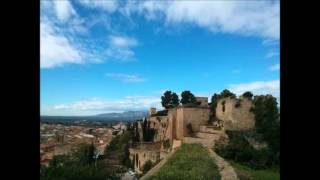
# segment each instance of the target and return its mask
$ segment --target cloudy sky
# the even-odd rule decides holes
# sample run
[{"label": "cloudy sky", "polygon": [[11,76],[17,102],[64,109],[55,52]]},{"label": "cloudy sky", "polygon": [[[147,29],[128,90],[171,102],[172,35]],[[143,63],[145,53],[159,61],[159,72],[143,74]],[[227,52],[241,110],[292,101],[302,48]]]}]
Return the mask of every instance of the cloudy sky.
[{"label": "cloudy sky", "polygon": [[238,95],[246,91],[251,91],[255,94],[271,94],[279,98],[280,59],[279,55],[280,17],[280,6],[277,0],[256,1],[248,0],[209,1],[205,0],[145,1],[139,0],[41,0],[40,35],[40,41],[41,115],[90,115],[108,112],[120,112],[130,110],[142,110],[153,106],[160,108],[160,96],[166,90],[171,90],[180,94],[183,90],[189,90],[198,96],[210,96],[214,93],[219,93],[225,88],[229,89]]}]

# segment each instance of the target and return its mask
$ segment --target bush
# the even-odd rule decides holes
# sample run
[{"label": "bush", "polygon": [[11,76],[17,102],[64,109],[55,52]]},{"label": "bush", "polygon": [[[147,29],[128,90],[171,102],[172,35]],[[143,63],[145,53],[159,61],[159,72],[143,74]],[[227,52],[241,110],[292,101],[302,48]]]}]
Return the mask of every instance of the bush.
[{"label": "bush", "polygon": [[170,140],[168,139],[164,141],[163,142],[163,147],[166,149],[170,148]]},{"label": "bush", "polygon": [[243,132],[233,131],[227,131],[226,133],[228,134],[229,138],[229,143],[226,145],[222,145],[219,143],[215,146],[215,150],[218,154],[227,159],[233,160],[237,162],[241,163],[250,167],[253,169],[264,169],[273,165],[273,157],[270,149],[269,148],[265,148],[258,150],[253,148],[250,144],[245,138]]},{"label": "bush", "polygon": [[153,164],[149,159],[143,166],[143,173],[145,173],[149,171],[153,166]]},{"label": "bush", "polygon": [[73,153],[69,155],[60,155],[54,156],[50,162],[48,167],[41,166],[40,173],[40,180],[71,180],[75,179],[80,180],[105,180],[106,178],[113,179],[119,179],[116,177],[116,173],[110,171],[98,163],[96,167],[91,161],[93,157],[91,153],[92,149],[91,145],[82,145],[77,147]]},{"label": "bush", "polygon": [[109,155],[114,153],[117,154],[118,157],[122,163],[124,165],[128,167],[132,166],[131,165],[131,160],[130,162],[128,147],[129,149],[129,144],[132,139],[132,134],[128,131],[124,132],[126,133],[117,136],[111,140],[110,144],[106,147],[105,151],[105,155]]},{"label": "bush", "polygon": [[280,150],[280,122],[278,121],[279,117],[279,112],[278,110],[276,98],[270,95],[265,95],[267,96],[255,96],[254,101],[253,100],[254,107],[252,111],[255,115],[255,122],[256,120],[255,127],[257,133],[261,134],[264,141],[266,141],[274,153],[275,154],[279,152]]}]

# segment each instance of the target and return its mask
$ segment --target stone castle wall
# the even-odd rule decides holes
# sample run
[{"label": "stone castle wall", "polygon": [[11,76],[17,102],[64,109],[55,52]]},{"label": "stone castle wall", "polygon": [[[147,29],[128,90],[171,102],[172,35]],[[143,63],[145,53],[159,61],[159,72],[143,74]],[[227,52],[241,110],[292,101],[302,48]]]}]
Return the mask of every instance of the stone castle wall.
[{"label": "stone castle wall", "polygon": [[187,124],[189,124],[189,122],[192,126],[192,130],[195,132],[199,132],[200,130],[200,125],[204,125],[207,124],[209,117],[209,113],[210,109],[209,108],[189,107],[180,107],[178,108],[177,109],[177,117],[176,121],[177,127],[176,129],[177,139],[181,139],[186,136],[189,136],[188,131]]},{"label": "stone castle wall", "polygon": [[174,109],[170,109],[168,112],[168,128],[166,133],[166,137],[171,140],[176,139],[177,137],[176,129],[177,123],[176,125],[177,112],[175,107]]},{"label": "stone castle wall", "polygon": [[[229,96],[228,98],[224,98],[219,100],[217,104],[216,111],[216,117],[221,120],[223,121],[224,129],[227,130],[243,130],[253,128],[255,124],[254,114],[250,111],[251,107],[253,106],[251,100],[250,100],[246,98],[240,98],[240,105],[239,107],[235,107],[235,103],[236,104],[238,100],[236,99],[231,99]],[[223,113],[223,101],[225,101],[225,110]]]},{"label": "stone castle wall", "polygon": [[156,133],[154,137],[153,142],[157,142],[162,141],[168,138],[166,137],[168,133],[167,133],[169,121],[168,120],[168,116],[157,116],[155,117],[151,117],[149,118],[150,124],[150,128],[152,128],[156,129]]}]

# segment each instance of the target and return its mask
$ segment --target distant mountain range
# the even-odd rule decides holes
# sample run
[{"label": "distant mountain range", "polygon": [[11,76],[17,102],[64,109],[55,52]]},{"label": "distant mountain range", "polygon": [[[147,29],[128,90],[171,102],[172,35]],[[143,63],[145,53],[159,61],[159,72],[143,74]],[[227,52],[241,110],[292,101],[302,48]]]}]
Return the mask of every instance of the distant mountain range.
[{"label": "distant mountain range", "polygon": [[148,115],[148,111],[126,111],[128,112],[118,113],[107,113],[95,115],[97,117],[114,118],[118,118],[131,119],[135,120],[136,119],[140,119]]},{"label": "distant mountain range", "polygon": [[87,121],[97,121],[101,122],[112,121],[130,121],[142,119],[144,117],[148,115],[148,111],[125,111],[127,112],[119,113],[107,113],[99,114],[91,116],[41,116],[41,121],[46,122],[67,122],[82,121],[86,120]]}]

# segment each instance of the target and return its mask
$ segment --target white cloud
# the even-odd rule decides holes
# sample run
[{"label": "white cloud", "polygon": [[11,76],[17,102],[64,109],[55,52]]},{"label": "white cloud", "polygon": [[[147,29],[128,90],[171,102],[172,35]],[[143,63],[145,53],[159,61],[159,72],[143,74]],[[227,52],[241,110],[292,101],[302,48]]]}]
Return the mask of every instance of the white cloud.
[{"label": "white cloud", "polygon": [[115,0],[80,0],[79,3],[84,6],[91,8],[98,8],[103,10],[107,12],[113,12],[117,9],[118,5],[118,2]]},{"label": "white cloud", "polygon": [[135,38],[123,36],[115,36],[111,35],[110,37],[109,35],[109,43],[110,47],[106,49],[106,56],[111,58],[115,58],[115,59],[127,61],[129,60],[133,60],[135,54],[136,53],[131,49],[139,44],[137,40]]},{"label": "white cloud", "polygon": [[106,76],[111,78],[115,80],[117,80],[128,83],[133,83],[142,82],[146,81],[146,79],[139,76],[140,75],[130,74],[114,73],[107,73]]},{"label": "white cloud", "polygon": [[76,12],[73,7],[70,1],[68,0],[56,0],[52,2],[54,2],[54,6],[57,18],[62,21],[65,21],[69,19],[72,15],[76,15]]},{"label": "white cloud", "polygon": [[62,35],[57,32],[56,33],[56,28],[53,27],[50,23],[46,22],[41,22],[40,27],[40,64],[41,68],[51,68],[61,66],[64,64],[68,63],[72,63],[79,64],[83,63],[83,59],[82,54],[73,44],[67,37]]},{"label": "white cloud", "polygon": [[275,64],[269,67],[270,72],[271,71],[276,71],[280,70],[280,64]]},{"label": "white cloud", "polygon": [[147,96],[127,96],[122,98],[114,100],[108,100],[100,98],[92,98],[84,100],[72,102],[67,104],[60,104],[48,106],[42,108],[42,115],[92,115],[100,113],[116,112],[120,112],[134,110],[146,110],[151,107],[155,107],[158,109],[162,109],[161,105],[161,101],[159,97]]},{"label": "white cloud", "polygon": [[113,47],[122,48],[126,48],[133,47],[137,45],[138,45],[138,43],[136,39],[128,37],[122,36],[113,36],[113,35],[109,37],[111,46]]},{"label": "white cloud", "polygon": [[279,54],[280,53],[275,50],[270,50],[266,55],[265,57],[267,58],[271,58],[279,55]]},{"label": "white cloud", "polygon": [[270,94],[278,98],[280,97],[280,81],[278,80],[274,80],[270,81],[258,81],[246,83],[238,84],[232,84],[228,85],[228,89],[229,88],[232,93],[233,91],[236,95],[240,95],[247,91],[251,91],[254,95]]},{"label": "white cloud", "polygon": [[249,1],[251,2],[243,1],[135,1],[137,2],[129,1],[125,7],[120,11],[125,13],[124,14],[129,15],[135,12],[143,15],[148,19],[155,19],[165,17],[165,22],[167,25],[174,24],[180,24],[185,23],[194,24],[200,27],[209,29],[210,31],[215,32],[231,33],[235,34],[259,36],[268,39],[274,39],[278,40],[280,35],[280,8],[279,1]]},{"label": "white cloud", "polygon": [[95,45],[98,41],[82,39],[77,37],[75,33],[80,32],[78,31],[86,32],[86,29],[81,29],[83,21],[80,19],[72,19],[78,21],[71,21],[77,23],[71,26],[74,29],[65,29],[53,23],[47,18],[43,18],[40,25],[40,60],[41,68],[51,68],[60,67],[66,64],[74,64],[95,63],[99,63],[112,59],[124,61],[130,61],[135,60],[135,52],[131,49],[139,44],[135,38],[123,36],[111,36],[104,42],[99,43],[100,47]]},{"label": "white cloud", "polygon": [[279,41],[274,39],[266,39],[262,41],[262,45],[269,46],[279,45]]}]

